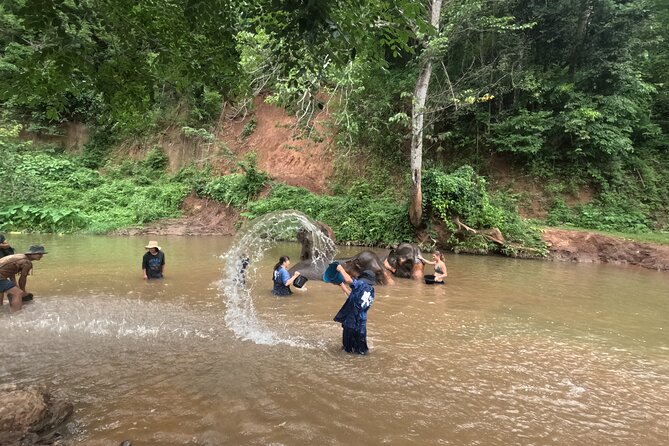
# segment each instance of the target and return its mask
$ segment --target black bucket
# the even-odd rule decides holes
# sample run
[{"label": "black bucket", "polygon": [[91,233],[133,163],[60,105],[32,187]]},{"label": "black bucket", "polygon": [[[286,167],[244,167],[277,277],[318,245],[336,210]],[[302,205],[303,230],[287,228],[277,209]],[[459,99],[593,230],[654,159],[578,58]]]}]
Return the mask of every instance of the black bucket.
[{"label": "black bucket", "polygon": [[308,278],[302,275],[298,276],[294,279],[293,284],[296,288],[302,288],[306,283],[308,280]]},{"label": "black bucket", "polygon": [[435,276],[433,275],[424,275],[424,280],[426,284],[435,284]]}]

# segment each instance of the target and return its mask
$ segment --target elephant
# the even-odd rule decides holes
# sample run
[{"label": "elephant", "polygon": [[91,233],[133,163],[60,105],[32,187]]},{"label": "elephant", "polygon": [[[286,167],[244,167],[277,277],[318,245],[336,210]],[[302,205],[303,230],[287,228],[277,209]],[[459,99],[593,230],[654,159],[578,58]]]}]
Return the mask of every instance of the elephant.
[{"label": "elephant", "polygon": [[392,277],[384,266],[384,264],[380,259],[377,254],[371,251],[365,250],[348,259],[337,259],[337,260],[351,277],[356,278],[365,270],[370,270],[374,272],[376,276],[376,282],[380,285],[393,285],[394,281]]},{"label": "elephant", "polygon": [[417,280],[423,280],[424,276],[424,264],[420,259],[421,255],[421,250],[417,245],[409,243],[402,243],[392,250],[384,260],[384,267],[398,277],[403,278],[411,278]]},{"label": "elephant", "polygon": [[[365,270],[370,270],[374,272],[376,276],[377,284],[384,285],[390,285],[394,284],[394,280],[376,253],[365,250],[349,258],[334,260],[340,263],[351,277],[356,278]],[[301,261],[289,269],[289,273],[292,274],[296,271],[300,271],[300,274],[311,280],[322,280],[323,274],[328,264],[313,260],[313,233],[302,229],[298,231],[298,239],[302,244]]]},{"label": "elephant", "polygon": [[[305,228],[300,228],[296,234],[297,239],[301,244],[300,261],[289,269],[291,276],[295,271],[299,271],[301,275],[311,280],[322,280],[322,275],[326,268],[330,259],[334,256],[336,249],[334,243],[334,233],[330,227],[325,224],[320,222],[316,222],[319,229],[322,232],[320,241],[323,243],[318,243],[319,249],[316,249],[314,239],[314,232]],[[331,240],[323,239],[323,236]]]}]

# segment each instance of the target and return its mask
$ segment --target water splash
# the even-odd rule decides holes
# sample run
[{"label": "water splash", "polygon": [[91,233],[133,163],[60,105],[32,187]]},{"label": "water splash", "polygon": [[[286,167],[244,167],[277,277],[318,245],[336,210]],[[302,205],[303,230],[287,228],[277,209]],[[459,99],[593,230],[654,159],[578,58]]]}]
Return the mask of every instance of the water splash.
[{"label": "water splash", "polygon": [[173,304],[145,302],[139,300],[121,299],[117,296],[109,295],[91,295],[84,300],[73,298],[73,296],[56,296],[40,299],[39,306],[28,306],[21,312],[1,320],[0,329],[7,329],[8,334],[23,337],[27,333],[50,333],[60,336],[74,336],[84,334],[106,338],[161,339],[173,342],[177,339],[201,339],[210,340],[218,336],[215,320],[206,312],[195,311],[190,307],[186,313],[183,306]]},{"label": "water splash", "polygon": [[[304,347],[313,347],[310,343],[303,339],[287,333],[278,333],[276,329],[269,327],[258,318],[253,301],[253,286],[245,280],[247,275],[255,271],[255,266],[264,256],[265,252],[283,240],[295,240],[297,231],[302,229],[311,232],[313,239],[312,259],[317,268],[325,269],[326,265],[334,258],[336,247],[333,241],[322,232],[317,223],[301,212],[293,210],[272,212],[255,220],[247,228],[238,233],[230,249],[223,257],[225,261],[224,277],[220,285],[227,300],[227,306],[225,318],[226,324],[239,338],[252,341],[258,344],[274,345],[281,344]],[[244,258],[252,260],[249,266],[244,266]]]}]

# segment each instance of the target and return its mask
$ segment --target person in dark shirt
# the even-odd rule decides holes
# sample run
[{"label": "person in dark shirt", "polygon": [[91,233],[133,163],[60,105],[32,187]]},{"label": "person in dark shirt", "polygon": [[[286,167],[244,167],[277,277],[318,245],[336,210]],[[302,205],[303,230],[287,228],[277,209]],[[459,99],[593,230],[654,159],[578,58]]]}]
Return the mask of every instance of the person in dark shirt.
[{"label": "person in dark shirt", "polygon": [[144,248],[148,250],[144,255],[142,261],[142,270],[144,279],[159,279],[164,277],[165,256],[157,242],[158,241],[150,241],[148,245]]},{"label": "person in dark shirt", "polygon": [[342,307],[334,318],[334,321],[340,322],[343,328],[342,349],[350,353],[357,353],[365,356],[369,351],[366,340],[367,330],[366,332],[367,313],[374,301],[375,295],[374,286],[376,282],[376,276],[374,272],[370,270],[363,271],[357,279],[352,279],[350,275],[346,272],[342,265],[338,265],[337,270],[342,274],[345,283],[349,284],[351,291]]},{"label": "person in dark shirt", "polygon": [[0,258],[7,256],[12,255],[15,253],[14,249],[10,246],[5,237],[3,234],[0,234]]}]

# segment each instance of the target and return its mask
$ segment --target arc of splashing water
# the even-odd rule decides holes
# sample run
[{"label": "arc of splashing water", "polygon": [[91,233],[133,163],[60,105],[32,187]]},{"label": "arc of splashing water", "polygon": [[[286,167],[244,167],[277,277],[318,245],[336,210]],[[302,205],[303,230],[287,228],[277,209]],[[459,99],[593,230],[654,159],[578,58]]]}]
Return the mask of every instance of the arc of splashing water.
[{"label": "arc of splashing water", "polygon": [[[245,282],[242,275],[244,257],[249,257],[253,262],[257,262],[264,257],[265,252],[283,240],[295,240],[298,229],[305,229],[313,234],[313,262],[322,269],[333,260],[337,248],[333,241],[321,231],[316,222],[301,212],[294,210],[274,212],[258,218],[237,234],[230,249],[223,257],[225,261],[224,276],[221,282],[221,287],[227,302],[225,320],[227,327],[233,331],[237,337],[257,343],[270,345],[283,344],[295,346],[310,346],[309,342],[293,335],[279,333],[259,320],[254,307],[252,289]],[[256,270],[251,265],[250,270]]]}]

